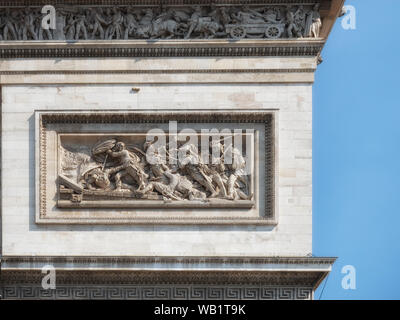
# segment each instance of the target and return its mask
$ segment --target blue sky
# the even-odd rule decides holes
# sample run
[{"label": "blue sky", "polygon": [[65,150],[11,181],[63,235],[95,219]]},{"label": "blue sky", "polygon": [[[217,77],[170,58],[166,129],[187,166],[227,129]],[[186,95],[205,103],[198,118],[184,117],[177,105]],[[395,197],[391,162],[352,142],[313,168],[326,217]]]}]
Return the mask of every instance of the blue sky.
[{"label": "blue sky", "polygon": [[[353,5],[356,9],[356,30],[344,30],[338,20],[322,53],[324,61],[317,70],[313,94],[314,101],[313,112],[313,255],[318,256],[335,256],[339,257],[322,293],[323,282],[314,298],[329,299],[400,299],[400,277],[399,273],[400,255],[400,106],[399,98],[400,88],[399,74],[400,70],[400,18],[400,0],[381,0],[378,5],[376,0],[347,0],[345,5]],[[341,270],[344,265],[353,265],[356,269],[356,290],[344,290],[341,285],[342,277]]]}]

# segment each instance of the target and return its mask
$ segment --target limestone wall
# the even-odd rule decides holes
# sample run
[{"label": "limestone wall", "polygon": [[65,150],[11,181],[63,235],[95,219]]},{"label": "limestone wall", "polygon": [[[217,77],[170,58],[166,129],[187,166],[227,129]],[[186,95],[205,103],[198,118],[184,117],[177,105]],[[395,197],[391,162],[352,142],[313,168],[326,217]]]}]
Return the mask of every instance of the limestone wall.
[{"label": "limestone wall", "polygon": [[[26,255],[157,256],[304,256],[312,252],[312,92],[313,72],[316,66],[315,58],[293,58],[272,58],[122,59],[71,59],[5,60],[0,63],[0,79],[2,95],[2,254],[6,256]],[[277,226],[199,226],[71,225],[36,225],[35,220],[35,110],[157,110],[165,110],[275,110],[278,117],[277,154],[278,200]],[[132,87],[139,88],[139,92],[132,91]]]}]

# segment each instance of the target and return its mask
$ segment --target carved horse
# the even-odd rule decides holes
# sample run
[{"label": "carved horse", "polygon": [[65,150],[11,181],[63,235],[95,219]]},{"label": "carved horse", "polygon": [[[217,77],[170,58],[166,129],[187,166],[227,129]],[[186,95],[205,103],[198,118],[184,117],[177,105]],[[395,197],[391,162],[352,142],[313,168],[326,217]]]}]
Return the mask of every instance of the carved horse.
[{"label": "carved horse", "polygon": [[217,32],[223,29],[223,26],[217,22],[214,21],[213,22],[211,18],[207,17],[205,18],[200,18],[198,23],[194,31],[199,34],[200,32],[201,38],[210,39],[214,38],[217,34]]}]

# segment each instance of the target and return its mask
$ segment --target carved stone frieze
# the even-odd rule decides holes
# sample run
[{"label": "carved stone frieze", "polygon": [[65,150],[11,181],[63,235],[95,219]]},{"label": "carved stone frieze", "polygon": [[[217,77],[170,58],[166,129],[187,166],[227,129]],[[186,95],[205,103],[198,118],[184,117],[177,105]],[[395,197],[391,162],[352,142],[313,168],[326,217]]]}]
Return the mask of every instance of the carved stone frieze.
[{"label": "carved stone frieze", "polygon": [[58,5],[55,11],[55,28],[43,28],[42,20],[47,16],[41,11],[41,7],[6,7],[0,8],[0,40],[5,41],[47,41],[59,40],[64,41],[93,40],[131,40],[144,39],[148,40],[177,39],[185,40],[190,39],[278,39],[319,38],[322,25],[320,10],[320,3],[316,1],[311,3],[307,0],[304,4],[276,3],[272,5],[239,5],[203,3],[183,6],[166,4],[153,6],[139,3],[135,5],[124,4],[111,6],[107,5],[80,5],[76,6]]},{"label": "carved stone frieze", "polygon": [[229,140],[237,139],[235,144],[246,147],[248,153],[254,136],[241,134],[234,137],[231,135],[223,137],[212,135],[203,135],[195,134],[190,136],[192,143],[176,143],[176,147],[171,147],[172,141],[159,143],[152,137],[144,134],[123,134],[111,136],[104,134],[59,134],[58,160],[59,164],[58,184],[59,188],[59,207],[118,207],[122,203],[125,208],[136,204],[141,207],[146,206],[146,202],[155,204],[160,201],[160,206],[167,207],[172,203],[186,207],[210,207],[214,204],[224,206],[253,206],[253,186],[251,173],[252,165],[245,160],[255,162]]}]

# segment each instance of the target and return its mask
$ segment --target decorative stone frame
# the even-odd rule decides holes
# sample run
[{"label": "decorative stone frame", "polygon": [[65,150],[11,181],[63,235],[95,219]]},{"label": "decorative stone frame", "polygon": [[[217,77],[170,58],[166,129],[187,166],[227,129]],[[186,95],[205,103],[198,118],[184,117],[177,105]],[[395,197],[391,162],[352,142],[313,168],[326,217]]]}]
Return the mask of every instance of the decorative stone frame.
[{"label": "decorative stone frame", "polygon": [[[41,224],[126,224],[149,225],[241,225],[277,225],[277,219],[277,164],[277,115],[277,111],[258,111],[240,112],[234,111],[212,112],[183,112],[165,110],[156,112],[140,112],[124,111],[108,112],[86,111],[61,112],[41,111],[35,111],[36,126],[36,223]],[[88,213],[80,215],[67,213],[55,210],[47,210],[47,155],[47,125],[68,123],[75,124],[136,124],[167,123],[172,120],[181,124],[190,123],[198,124],[231,123],[263,125],[264,137],[263,153],[264,194],[259,194],[259,203],[263,202],[264,211],[256,210],[250,216],[244,212],[234,215],[229,212],[235,209],[227,209],[218,214],[209,215],[205,212],[201,214],[186,214],[181,216],[164,214],[137,214],[129,216],[117,216],[108,209],[109,213],[100,215]]]}]

